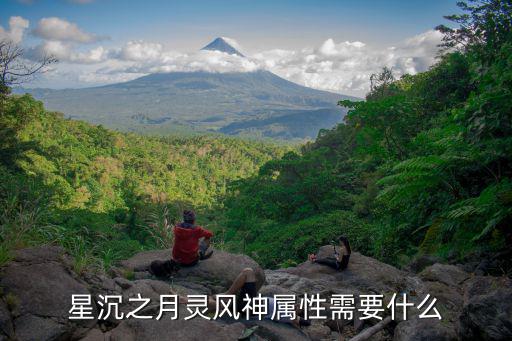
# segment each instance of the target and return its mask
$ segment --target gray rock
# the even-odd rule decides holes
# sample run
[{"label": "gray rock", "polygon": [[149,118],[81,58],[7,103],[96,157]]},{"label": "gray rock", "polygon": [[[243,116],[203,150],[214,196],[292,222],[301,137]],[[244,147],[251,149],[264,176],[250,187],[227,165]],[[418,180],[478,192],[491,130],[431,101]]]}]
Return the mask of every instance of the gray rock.
[{"label": "gray rock", "polygon": [[[435,306],[440,312],[442,315],[443,319],[455,322],[462,308],[463,304],[463,297],[461,293],[460,288],[454,287],[449,286],[441,282],[425,282],[425,292],[417,298],[420,300],[424,299],[427,294],[430,294],[432,297],[437,299]],[[419,304],[419,301],[414,303]]]},{"label": "gray rock", "polygon": [[79,340],[82,341],[109,341],[110,339],[110,333],[104,333],[100,330],[95,328],[89,331],[84,337]]},{"label": "gray rock", "polygon": [[[260,288],[265,281],[265,274],[259,265],[252,259],[245,255],[237,254],[233,254],[218,250],[214,250],[213,256],[206,260],[200,261],[197,265],[189,267],[182,267],[174,277],[175,281],[185,280],[189,282],[195,281],[208,287],[212,290],[216,287],[225,290],[230,286],[233,281],[244,268],[251,268],[255,271],[257,280],[257,287]],[[154,260],[161,260],[170,258],[171,250],[158,250],[156,251],[148,251],[139,253],[131,258],[120,263],[124,268],[139,272],[146,272],[150,264]]]},{"label": "gray rock", "polygon": [[246,321],[242,322],[248,327],[256,326],[257,324],[258,328],[255,333],[263,339],[267,340],[278,341],[285,341],[292,340],[303,341],[312,340],[307,333],[292,326],[291,325],[267,320],[262,320],[260,321]]},{"label": "gray rock", "polygon": [[468,303],[470,299],[476,296],[485,295],[491,291],[500,288],[507,288],[512,289],[512,279],[504,277],[480,276],[476,276],[466,281],[463,288],[464,292],[464,304]]},{"label": "gray rock", "polygon": [[329,282],[333,280],[331,277],[310,279],[293,274],[287,271],[289,269],[281,269],[279,270],[266,270],[265,273],[268,285],[275,288],[277,287],[299,295],[308,292],[321,292],[325,290],[329,287]]},{"label": "gray rock", "polygon": [[117,277],[113,280],[123,289],[129,289],[133,284],[133,282],[124,278],[120,277]]},{"label": "gray rock", "polygon": [[17,250],[14,254],[13,261],[20,263],[26,263],[37,264],[51,262],[56,262],[60,263],[64,262],[68,265],[71,264],[71,258],[66,254],[64,249],[59,246],[47,245],[43,245],[38,247],[28,248]]},{"label": "gray rock", "polygon": [[187,295],[188,294],[195,294],[210,295],[214,292],[220,292],[224,290],[224,287],[214,287],[216,286],[209,287],[201,283],[195,283],[182,278],[172,281],[172,287],[179,293]]},{"label": "gray rock", "polygon": [[89,291],[95,296],[102,295],[114,295],[122,293],[122,288],[111,278],[103,274],[98,274],[86,272],[81,274],[81,278],[87,283]]},{"label": "gray rock", "polygon": [[[388,292],[399,292],[403,290],[405,285],[404,280],[407,276],[407,273],[387,264],[381,262],[356,252],[352,252],[348,268],[341,272],[323,265],[312,263],[308,261],[300,264],[296,267],[281,270],[304,278],[315,280],[319,280],[325,284],[325,290],[331,286],[347,288],[352,288],[358,291],[381,293]],[[324,246],[319,251],[317,257],[323,257],[326,255],[332,255],[332,246]]]},{"label": "gray rock", "polygon": [[206,339],[209,341],[237,340],[245,328],[242,323],[225,324],[217,321],[207,320],[200,318],[196,318],[188,320],[179,319],[173,320],[164,317],[160,320],[125,320],[117,327],[111,331],[110,341],[133,341],[144,340],[165,341],[178,340],[203,341]]},{"label": "gray rock", "polygon": [[88,289],[72,277],[69,272],[63,265],[56,263],[42,263],[23,265],[11,263],[3,269],[0,285],[4,288],[6,294],[12,295],[19,300],[19,315],[30,314],[59,318],[66,320],[71,306],[73,294],[89,294]]},{"label": "gray rock", "polygon": [[73,332],[75,328],[70,324],[59,323],[54,319],[46,317],[41,317],[31,314],[27,314],[15,319],[14,324],[15,322],[16,339],[20,341],[60,340],[69,338]]},{"label": "gray rock", "polygon": [[394,334],[393,341],[445,341],[458,340],[453,326],[441,320],[433,319],[421,319],[413,318],[399,323],[394,330]]},{"label": "gray rock", "polygon": [[271,297],[275,295],[291,294],[295,293],[294,292],[288,289],[275,285],[264,285],[260,290],[261,295],[264,296]]},{"label": "gray rock", "polygon": [[3,301],[0,301],[0,335],[4,335],[10,338],[14,338],[14,331],[13,324],[11,319],[11,315],[6,305]]},{"label": "gray rock", "polygon": [[139,294],[145,298],[150,298],[153,302],[158,304],[160,295],[166,295],[170,294],[170,285],[165,282],[149,279],[145,279],[141,280],[137,280],[133,281],[131,286],[127,289],[123,291],[123,295],[127,298],[135,297]]},{"label": "gray rock", "polygon": [[424,255],[419,255],[415,257],[414,258],[405,268],[406,271],[415,272],[413,273],[418,273],[425,269],[425,268],[441,261],[439,257],[433,256],[434,255],[422,254]]},{"label": "gray rock", "polygon": [[[96,322],[92,320],[80,320],[72,321],[68,319],[70,309],[72,305],[72,294],[91,294],[83,282],[79,281],[70,269],[68,256],[58,247],[44,246],[40,247],[21,250],[15,253],[14,260],[6,264],[1,270],[0,285],[3,289],[4,295],[16,303],[12,311],[12,315],[16,337],[21,340],[50,340],[68,337],[78,328],[91,328]],[[98,314],[93,304],[93,317]]]},{"label": "gray rock", "polygon": [[466,285],[464,299],[465,303],[459,319],[459,336],[461,339],[474,340],[508,340],[512,339],[512,281],[507,278],[485,277],[479,276],[470,280]]},{"label": "gray rock", "polygon": [[138,253],[127,260],[123,260],[119,263],[123,268],[128,269],[134,271],[147,271],[151,262],[155,260],[161,260],[170,259],[171,254],[171,250],[152,250],[150,251],[146,251]]},{"label": "gray rock", "polygon": [[323,324],[320,322],[313,321],[313,322],[306,330],[308,335],[313,341],[317,341],[329,339],[331,334],[331,329],[327,326]]},{"label": "gray rock", "polygon": [[462,285],[462,283],[470,277],[470,275],[458,267],[454,265],[442,264],[437,263],[431,266],[430,266],[423,270],[420,274],[420,278],[425,281],[438,281],[443,283],[449,286],[458,287]]}]

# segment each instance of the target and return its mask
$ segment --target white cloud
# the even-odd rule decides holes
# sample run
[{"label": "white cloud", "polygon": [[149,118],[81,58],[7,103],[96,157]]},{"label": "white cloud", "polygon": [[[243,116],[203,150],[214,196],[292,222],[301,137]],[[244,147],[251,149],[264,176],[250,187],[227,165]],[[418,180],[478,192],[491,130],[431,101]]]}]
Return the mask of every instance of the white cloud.
[{"label": "white cloud", "polygon": [[191,53],[183,53],[170,50],[160,43],[143,41],[130,41],[120,47],[108,50],[102,46],[89,50],[76,50],[72,42],[49,40],[45,41],[37,47],[38,51],[54,54],[57,58],[64,62],[79,64],[90,64],[86,73],[79,67],[75,74],[78,81],[94,84],[102,84],[129,80],[149,73],[186,71],[231,72],[249,72],[261,69],[266,69],[294,82],[310,87],[351,95],[362,96],[368,91],[370,75],[381,70],[385,66],[390,67],[397,77],[406,73],[413,74],[427,70],[434,62],[442,35],[435,31],[428,31],[386,48],[379,48],[357,41],[336,42],[332,39],[327,39],[315,48],[306,48],[299,50],[276,49],[260,52],[246,58],[215,51],[199,51]]},{"label": "white cloud", "polygon": [[161,44],[141,41],[130,41],[120,48],[111,52],[111,57],[122,61],[131,62],[125,71],[140,73],[184,71],[232,72],[246,72],[253,71],[259,68],[258,63],[253,60],[235,55],[231,55],[217,51],[202,50],[191,53],[181,53],[173,51],[165,50]]},{"label": "white cloud", "polygon": [[27,50],[27,57],[36,60],[40,59],[43,55],[50,55],[56,58],[61,62],[75,63],[80,64],[90,64],[99,63],[107,60],[108,52],[105,48],[101,46],[85,51],[76,51],[71,44],[58,41],[46,41],[41,44],[31,49]]},{"label": "white cloud", "polygon": [[145,42],[140,40],[138,41],[131,41],[127,43],[120,49],[112,54],[113,57],[116,57],[122,60],[133,61],[144,61],[148,62],[157,60],[161,57],[163,48],[162,44]]},{"label": "white cloud", "polygon": [[46,40],[61,41],[84,43],[92,43],[106,38],[98,36],[82,31],[76,24],[57,17],[50,17],[48,18],[43,18],[39,21],[37,26],[33,31],[34,35]]},{"label": "white cloud", "polygon": [[1,25],[0,28],[0,40],[9,40],[15,43],[19,43],[22,41],[25,30],[29,27],[29,21],[19,16],[12,16],[9,20],[9,30],[5,30]]},{"label": "white cloud", "polygon": [[406,73],[413,74],[427,70],[434,62],[442,36],[439,32],[431,30],[423,33],[401,42],[397,46],[382,49],[370,46],[360,42],[343,42],[337,43],[332,39],[327,39],[316,49],[304,49],[299,51],[281,50],[281,49],[266,51],[257,54],[253,57],[268,69],[285,78],[310,87],[337,92],[362,96],[369,90],[369,76],[386,66],[391,68],[397,77]]}]

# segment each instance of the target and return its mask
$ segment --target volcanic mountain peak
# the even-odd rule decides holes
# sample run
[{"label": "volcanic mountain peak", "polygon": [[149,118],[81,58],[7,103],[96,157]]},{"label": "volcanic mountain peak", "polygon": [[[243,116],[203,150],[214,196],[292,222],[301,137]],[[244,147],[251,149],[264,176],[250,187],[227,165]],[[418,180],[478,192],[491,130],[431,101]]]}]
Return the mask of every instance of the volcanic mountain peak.
[{"label": "volcanic mountain peak", "polygon": [[231,39],[223,37],[218,37],[200,50],[203,50],[218,51],[230,54],[234,54],[240,56],[240,57],[244,57],[245,56],[241,53],[228,42]]}]

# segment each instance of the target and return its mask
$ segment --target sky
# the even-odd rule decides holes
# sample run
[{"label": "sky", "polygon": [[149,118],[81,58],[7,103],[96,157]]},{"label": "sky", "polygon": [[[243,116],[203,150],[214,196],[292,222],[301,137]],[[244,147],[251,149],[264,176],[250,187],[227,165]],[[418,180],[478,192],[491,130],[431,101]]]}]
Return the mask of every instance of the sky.
[{"label": "sky", "polygon": [[[149,73],[179,71],[246,72],[265,69],[294,82],[311,87],[349,95],[362,96],[368,91],[370,75],[385,66],[391,67],[396,76],[424,71],[435,62],[441,35],[432,29],[439,24],[447,24],[442,15],[458,13],[454,0],[407,1],[389,0],[203,0],[147,0],[143,1],[119,0],[0,0],[0,39],[7,39],[23,46],[27,60],[36,60],[43,55],[51,54],[59,60],[50,70],[24,86],[56,88],[96,86],[130,80]],[[213,51],[198,51],[219,35],[226,38],[247,57],[244,58]]]}]

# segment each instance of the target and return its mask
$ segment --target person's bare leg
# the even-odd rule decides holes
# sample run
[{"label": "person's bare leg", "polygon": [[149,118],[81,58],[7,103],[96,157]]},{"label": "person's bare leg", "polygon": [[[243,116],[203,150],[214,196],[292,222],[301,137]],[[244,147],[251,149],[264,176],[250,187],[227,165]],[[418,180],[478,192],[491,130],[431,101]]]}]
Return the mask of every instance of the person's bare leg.
[{"label": "person's bare leg", "polygon": [[233,282],[230,288],[224,293],[227,295],[233,295],[237,293],[243,286],[245,283],[250,282],[256,282],[256,277],[253,269],[251,268],[245,268],[237,277]]}]

